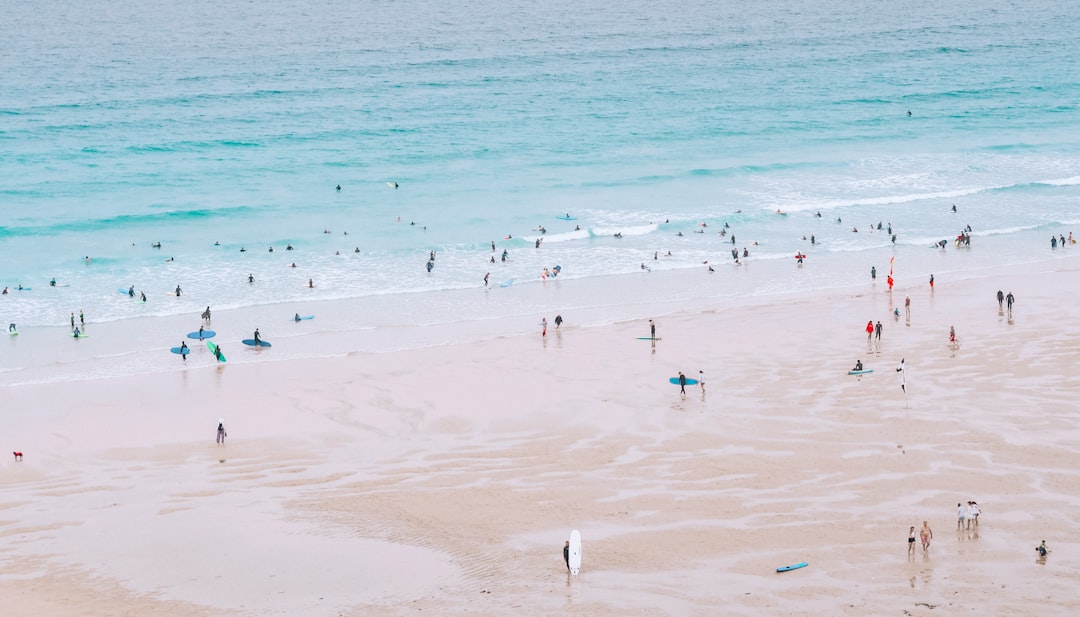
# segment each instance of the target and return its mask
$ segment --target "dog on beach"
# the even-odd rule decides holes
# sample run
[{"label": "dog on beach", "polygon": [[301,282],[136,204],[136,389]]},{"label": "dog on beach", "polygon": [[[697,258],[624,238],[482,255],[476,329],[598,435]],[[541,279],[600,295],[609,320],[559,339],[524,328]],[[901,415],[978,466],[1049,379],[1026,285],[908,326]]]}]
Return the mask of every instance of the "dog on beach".
[{"label": "dog on beach", "polygon": [[21,461],[23,457],[23,453],[19,451],[15,451],[13,452],[15,461]]}]

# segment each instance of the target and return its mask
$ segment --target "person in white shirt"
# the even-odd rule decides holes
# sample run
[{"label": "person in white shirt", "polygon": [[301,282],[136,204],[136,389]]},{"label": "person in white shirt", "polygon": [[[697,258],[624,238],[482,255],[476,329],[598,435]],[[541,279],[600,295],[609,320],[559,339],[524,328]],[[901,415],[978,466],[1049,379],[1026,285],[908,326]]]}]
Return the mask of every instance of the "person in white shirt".
[{"label": "person in white shirt", "polygon": [[957,522],[957,530],[959,531],[964,529],[966,519],[967,509],[962,503],[957,503],[957,509],[958,507],[957,514],[958,519]]},{"label": "person in white shirt", "polygon": [[979,507],[976,502],[970,501],[968,506],[967,523],[969,530],[972,525],[978,528],[978,517],[981,512]]}]

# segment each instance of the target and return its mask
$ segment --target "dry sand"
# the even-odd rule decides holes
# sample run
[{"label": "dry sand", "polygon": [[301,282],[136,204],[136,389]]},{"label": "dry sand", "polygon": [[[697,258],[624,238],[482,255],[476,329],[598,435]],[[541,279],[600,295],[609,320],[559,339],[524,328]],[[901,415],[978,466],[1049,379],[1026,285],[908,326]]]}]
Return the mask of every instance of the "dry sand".
[{"label": "dry sand", "polygon": [[[707,311],[657,316],[659,343],[635,340],[648,332],[644,320],[583,329],[569,313],[563,330],[406,352],[199,368],[169,374],[1,389],[3,445],[25,451],[25,461],[0,465],[0,591],[6,615],[553,615],[1072,615],[1080,605],[1080,513],[1080,393],[1077,306],[1080,301],[1080,262],[1064,259],[971,278],[883,292],[884,284],[798,297],[748,298]],[[562,561],[562,543],[575,527],[583,536],[583,573],[569,578]],[[929,551],[907,556],[907,530],[927,519],[936,534]],[[955,503],[979,501],[984,512],[978,529],[956,532]],[[705,395],[695,385],[683,399],[667,377],[708,375]],[[868,319],[884,323],[882,344],[868,349],[862,329]],[[999,313],[993,295],[1000,287],[1018,299],[1014,317]],[[875,372],[859,379],[845,374],[858,357]],[[230,432],[225,447],[212,443],[219,415]],[[911,322],[889,313],[911,295]],[[779,575],[775,567],[805,560],[810,567]],[[1054,552],[1040,562],[1033,549],[1044,538]],[[894,368],[906,357],[908,395]],[[958,328],[959,349],[947,345],[949,325]]]}]

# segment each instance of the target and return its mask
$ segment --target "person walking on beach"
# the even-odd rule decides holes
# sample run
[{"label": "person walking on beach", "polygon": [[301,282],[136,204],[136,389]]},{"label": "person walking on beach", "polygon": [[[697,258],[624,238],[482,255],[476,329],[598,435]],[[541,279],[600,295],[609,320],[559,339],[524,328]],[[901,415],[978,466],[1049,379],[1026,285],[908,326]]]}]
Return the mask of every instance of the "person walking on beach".
[{"label": "person walking on beach", "polygon": [[934,276],[932,273],[930,276],[929,283],[931,290],[933,290],[934,286]]},{"label": "person walking on beach", "polygon": [[1006,295],[1006,305],[1009,313],[1011,314],[1014,301],[1014,297],[1011,291]]},{"label": "person walking on beach", "polygon": [[554,322],[556,326],[556,330],[559,330],[560,327],[563,322],[563,317],[562,319],[561,314],[557,314],[555,318]]},{"label": "person walking on beach", "polygon": [[486,273],[483,279],[484,285],[486,289],[489,285],[489,280],[490,272]]},{"label": "person walking on beach", "polygon": [[705,393],[705,379],[704,375],[703,370],[699,370],[699,375],[698,380],[701,390],[703,397]]},{"label": "person walking on beach", "polygon": [[894,283],[893,277],[891,275],[887,276],[887,283],[889,291],[891,292],[893,287]]},{"label": "person walking on beach", "polygon": [[924,553],[927,552],[931,541],[933,537],[932,531],[927,521],[924,521],[919,533]]},{"label": "person walking on beach", "polygon": [[957,346],[957,341],[954,326],[950,326],[949,339],[951,345]]},{"label": "person walking on beach", "polygon": [[186,344],[183,340],[180,347],[180,353],[182,357],[183,361],[185,361],[189,351],[189,349]]},{"label": "person walking on beach", "polygon": [[910,321],[910,296],[905,296],[905,319]]},{"label": "person walking on beach", "polygon": [[70,324],[72,329],[76,328],[75,327],[75,319],[73,311],[70,316]]},{"label": "person walking on beach", "polygon": [[999,306],[999,312],[1003,307],[1004,295],[1002,291],[998,290],[996,295]]},{"label": "person walking on beach", "polygon": [[872,280],[876,280],[876,267],[872,266],[870,273],[871,275]]},{"label": "person walking on beach", "polygon": [[202,319],[207,322],[210,322],[211,318],[211,311],[209,306],[207,306],[205,310],[201,315]]},{"label": "person walking on beach", "polygon": [[957,505],[957,531],[960,531],[964,528],[967,517],[967,507],[959,502]]},{"label": "person walking on beach", "polygon": [[687,379],[684,374],[680,371],[678,376],[678,380],[680,387],[680,393],[684,398],[686,394],[685,388]]},{"label": "person walking on beach", "polygon": [[563,549],[563,553],[564,561],[566,565],[568,572],[570,571],[569,558],[570,549],[570,545],[569,541],[566,541]]},{"label": "person walking on beach", "polygon": [[908,544],[908,553],[910,557],[914,555],[916,536],[916,530],[915,526],[911,526],[909,531]]},{"label": "person walking on beach", "polygon": [[879,320],[875,325],[875,337],[878,344],[880,344],[881,337],[883,330],[883,325]]},{"label": "person walking on beach", "polygon": [[977,503],[973,501],[969,501],[968,503],[967,524],[969,530],[973,527],[978,527],[978,518],[981,511]]},{"label": "person walking on beach", "polygon": [[219,362],[222,361],[223,356],[223,352],[221,346],[219,345],[215,345],[214,349],[214,353],[215,357]]},{"label": "person walking on beach", "polygon": [[547,322],[546,317],[542,317],[542,323],[541,321],[542,331],[542,337],[546,337],[547,326]]},{"label": "person walking on beach", "polygon": [[227,435],[225,428],[223,424],[223,419],[219,419],[219,423],[217,429],[217,436],[216,443],[222,446],[225,442]]},{"label": "person walking on beach", "polygon": [[650,337],[655,340],[656,338],[656,327],[654,321],[650,319],[649,321],[650,329]]},{"label": "person walking on beach", "polygon": [[867,340],[868,346],[871,344],[875,329],[874,323],[871,319],[864,330],[867,332]]},{"label": "person walking on beach", "polygon": [[259,329],[257,328],[256,328],[253,334],[253,338],[255,342],[256,347],[260,346],[261,342],[261,338]]}]

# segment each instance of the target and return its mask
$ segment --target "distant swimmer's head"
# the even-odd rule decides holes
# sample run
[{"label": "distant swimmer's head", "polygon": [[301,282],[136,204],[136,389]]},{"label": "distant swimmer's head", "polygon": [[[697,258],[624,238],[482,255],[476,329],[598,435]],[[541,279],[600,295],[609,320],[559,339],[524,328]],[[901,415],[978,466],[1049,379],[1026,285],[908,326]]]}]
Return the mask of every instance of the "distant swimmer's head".
[{"label": "distant swimmer's head", "polygon": [[336,187],[336,190],[339,191],[341,190],[341,186],[339,183]]}]

